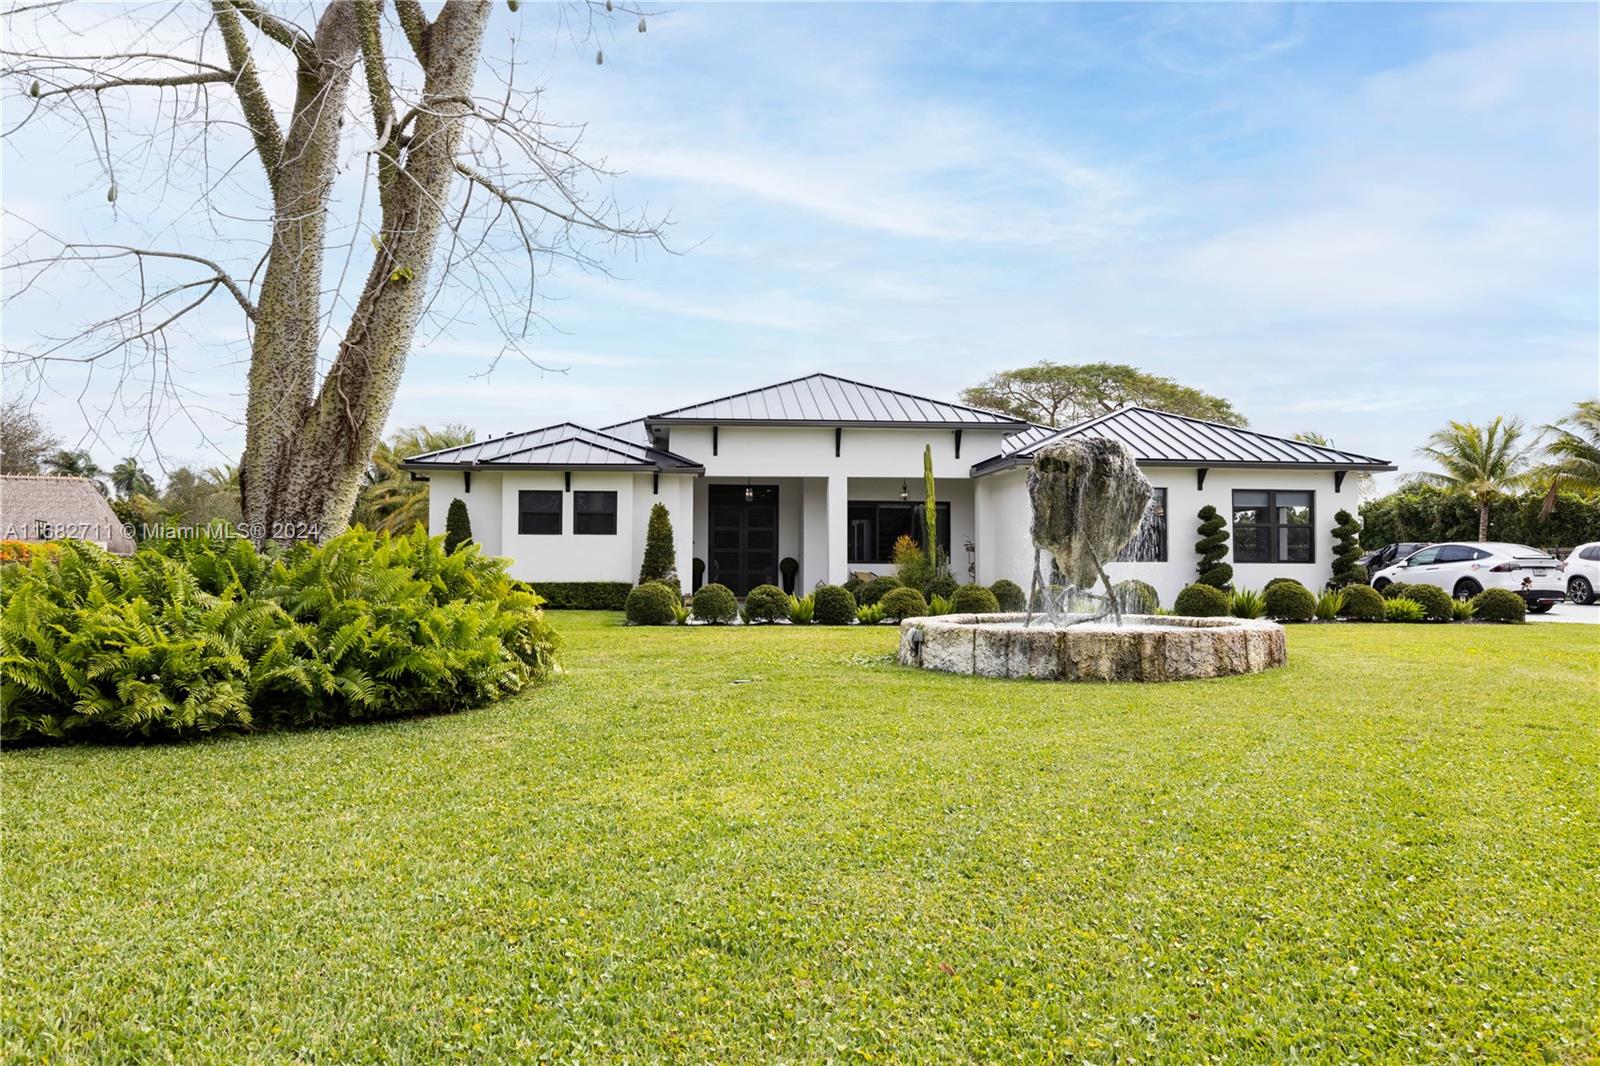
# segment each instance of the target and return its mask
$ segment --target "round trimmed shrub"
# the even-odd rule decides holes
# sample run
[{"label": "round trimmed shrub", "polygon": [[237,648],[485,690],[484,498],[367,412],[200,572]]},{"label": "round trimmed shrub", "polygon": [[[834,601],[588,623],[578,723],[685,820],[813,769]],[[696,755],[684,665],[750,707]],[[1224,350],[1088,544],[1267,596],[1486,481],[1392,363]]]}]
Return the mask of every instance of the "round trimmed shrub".
[{"label": "round trimmed shrub", "polygon": [[1503,589],[1487,589],[1471,599],[1475,620],[1496,623],[1524,623],[1526,618],[1526,603],[1520,596],[1513,592]]},{"label": "round trimmed shrub", "polygon": [[1020,586],[1016,583],[1007,579],[1000,579],[989,586],[989,590],[993,593],[1001,611],[1008,612],[1020,612],[1026,609],[1026,598]]},{"label": "round trimmed shrub", "polygon": [[1311,621],[1315,613],[1315,598],[1307,588],[1296,581],[1286,580],[1267,588],[1262,595],[1266,614],[1275,620],[1291,622]]},{"label": "round trimmed shrub", "polygon": [[997,598],[991,590],[975,583],[958,586],[952,597],[952,610],[956,613],[996,613],[1000,611],[1000,606]]},{"label": "round trimmed shrub", "polygon": [[1384,597],[1369,585],[1353,584],[1344,588],[1344,603],[1339,613],[1341,617],[1357,621],[1378,621],[1384,618]]},{"label": "round trimmed shrub", "polygon": [[899,578],[892,575],[882,575],[873,578],[862,585],[856,595],[859,604],[863,606],[869,606],[877,603],[892,591],[903,587]]},{"label": "round trimmed shrub", "polygon": [[770,584],[762,584],[747,592],[745,607],[745,619],[752,624],[770,623],[788,619],[790,612],[788,595],[777,586]]},{"label": "round trimmed shrub", "polygon": [[822,625],[850,625],[855,621],[857,610],[857,601],[848,588],[836,585],[822,585],[813,592],[814,610],[813,619],[815,623]]},{"label": "round trimmed shrub", "polygon": [[886,616],[898,622],[908,617],[916,617],[928,614],[928,605],[921,593],[915,589],[903,587],[891,590],[879,601]]},{"label": "round trimmed shrub", "polygon": [[1411,598],[1412,591],[1416,586],[1408,583],[1398,582],[1392,582],[1387,584],[1379,591],[1385,599],[1400,598]]},{"label": "round trimmed shrub", "polygon": [[669,625],[675,622],[674,608],[681,603],[681,599],[673,589],[660,583],[650,582],[639,586],[630,591],[625,602],[625,612],[628,623],[638,625]]},{"label": "round trimmed shrub", "polygon": [[1130,613],[1153,614],[1159,609],[1159,596],[1155,588],[1146,582],[1135,579],[1130,579],[1115,583],[1112,591],[1121,609]]},{"label": "round trimmed shrub", "polygon": [[1176,614],[1191,617],[1221,617],[1229,614],[1230,606],[1228,596],[1217,587],[1206,584],[1194,584],[1184,588],[1175,599],[1173,609]]},{"label": "round trimmed shrub", "polygon": [[727,586],[719,583],[711,583],[703,586],[696,591],[692,599],[691,608],[692,615],[696,620],[710,624],[727,624],[732,622],[737,615],[738,608],[735,596]]},{"label": "round trimmed shrub", "polygon": [[939,596],[947,600],[952,600],[961,586],[951,575],[944,574],[931,578],[922,589],[926,598],[930,600],[935,596]]},{"label": "round trimmed shrub", "polygon": [[1307,587],[1303,583],[1293,578],[1280,576],[1272,579],[1267,582],[1263,588],[1263,593],[1281,584],[1285,583],[1298,585],[1303,588]]},{"label": "round trimmed shrub", "polygon": [[1423,607],[1426,620],[1432,622],[1450,622],[1453,617],[1453,599],[1445,590],[1431,585],[1409,585],[1404,597],[1412,600]]}]

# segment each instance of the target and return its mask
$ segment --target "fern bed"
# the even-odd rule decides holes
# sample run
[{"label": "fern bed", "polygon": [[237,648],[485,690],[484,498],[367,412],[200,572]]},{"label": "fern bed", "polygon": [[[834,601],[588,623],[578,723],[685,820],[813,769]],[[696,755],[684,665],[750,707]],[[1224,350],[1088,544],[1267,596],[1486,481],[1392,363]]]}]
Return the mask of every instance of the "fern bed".
[{"label": "fern bed", "polygon": [[0,1056],[9,1062],[946,1061],[1585,1061],[1599,1049],[1600,657],[1588,626],[1300,626],[1289,629],[1290,664],[1268,674],[1149,687],[987,681],[895,667],[891,627],[624,627],[618,614],[561,613],[564,675],[464,714],[151,745],[34,747],[2,755],[5,828]]}]

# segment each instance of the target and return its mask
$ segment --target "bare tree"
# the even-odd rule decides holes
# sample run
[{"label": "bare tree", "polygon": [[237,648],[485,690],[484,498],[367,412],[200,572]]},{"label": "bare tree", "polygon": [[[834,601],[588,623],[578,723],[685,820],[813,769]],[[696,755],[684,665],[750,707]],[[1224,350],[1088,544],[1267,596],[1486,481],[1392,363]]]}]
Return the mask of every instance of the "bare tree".
[{"label": "bare tree", "polygon": [[[172,396],[173,333],[217,298],[232,303],[248,341],[242,493],[244,518],[267,539],[337,533],[349,520],[364,469],[384,426],[420,321],[444,289],[466,286],[517,351],[537,324],[534,283],[557,260],[598,268],[603,245],[660,240],[661,226],[623,214],[601,190],[611,172],[579,155],[580,128],[550,123],[539,112],[540,92],[521,88],[514,41],[509,60],[484,55],[489,0],[446,0],[431,20],[417,0],[333,0],[304,6],[298,21],[282,6],[242,0],[118,9],[114,47],[94,47],[79,11],[21,0],[6,16],[9,42],[4,73],[28,110],[7,136],[46,120],[88,139],[104,169],[107,201],[127,200],[122,173],[157,150],[151,196],[181,184],[208,225],[203,256],[182,240],[144,245],[84,242],[35,228],[6,262],[13,294],[50,286],[68,270],[85,270],[124,299],[118,310],[30,348],[6,348],[6,364],[44,376],[53,363],[119,360],[121,377]],[[154,93],[155,117],[142,130],[114,124],[106,101],[133,93]],[[593,35],[606,15],[624,11],[644,29],[643,13],[607,1],[585,8],[591,23],[575,36]],[[260,214],[253,217],[232,195],[251,156]],[[463,304],[452,298],[431,312],[448,320]],[[350,268],[365,257],[364,281]],[[124,147],[137,136],[143,157]]]}]

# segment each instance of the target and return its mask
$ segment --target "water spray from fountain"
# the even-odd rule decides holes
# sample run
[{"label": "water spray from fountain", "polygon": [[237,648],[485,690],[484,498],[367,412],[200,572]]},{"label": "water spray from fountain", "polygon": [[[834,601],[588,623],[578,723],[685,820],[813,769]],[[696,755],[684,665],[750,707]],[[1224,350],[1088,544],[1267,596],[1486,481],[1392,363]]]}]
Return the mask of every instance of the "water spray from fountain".
[{"label": "water spray from fountain", "polygon": [[[1115,558],[1141,528],[1154,491],[1128,448],[1119,441],[1092,438],[1060,441],[1040,448],[1027,478],[1032,511],[1031,535],[1034,546],[1032,589],[1024,626],[1033,624],[1036,609],[1047,624],[1058,627],[1100,620],[1109,615],[1121,625],[1121,607],[1102,561]],[[1065,584],[1063,589],[1045,581],[1040,561],[1047,552]],[[1098,608],[1090,613],[1068,613],[1079,598],[1089,598]],[[1097,579],[1106,587],[1103,597],[1092,592]]]}]

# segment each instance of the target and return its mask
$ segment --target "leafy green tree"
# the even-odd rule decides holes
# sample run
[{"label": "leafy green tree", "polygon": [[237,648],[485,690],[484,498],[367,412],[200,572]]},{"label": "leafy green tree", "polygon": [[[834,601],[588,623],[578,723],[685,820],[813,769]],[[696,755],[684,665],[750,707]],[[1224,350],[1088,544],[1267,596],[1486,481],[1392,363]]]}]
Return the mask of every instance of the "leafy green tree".
[{"label": "leafy green tree", "polygon": [[1487,540],[1490,526],[1490,503],[1496,496],[1522,488],[1529,483],[1529,469],[1534,452],[1534,442],[1525,440],[1526,431],[1521,419],[1498,416],[1486,425],[1452,421],[1444,428],[1430,435],[1428,442],[1418,453],[1439,465],[1441,470],[1422,473],[1418,478],[1473,499],[1478,509],[1477,541]]},{"label": "leafy green tree", "polygon": [[462,545],[470,542],[472,538],[470,519],[465,503],[458,498],[451,501],[447,511],[444,547],[447,552],[453,552]]},{"label": "leafy green tree", "polygon": [[658,502],[652,506],[647,526],[646,543],[638,581],[641,585],[651,581],[657,581],[675,588],[681,587],[675,567],[675,545],[669,510],[665,505]]},{"label": "leafy green tree", "polygon": [[1050,426],[1067,425],[1100,415],[1127,404],[1136,404],[1173,413],[1238,426],[1246,425],[1246,419],[1225,399],[1124,364],[1105,363],[1063,364],[1042,361],[1032,366],[999,372],[977,386],[962,391],[962,401]]},{"label": "leafy green tree", "polygon": [[1233,575],[1232,565],[1222,561],[1227,555],[1229,535],[1226,529],[1226,523],[1213,505],[1206,505],[1200,509],[1197,516],[1200,520],[1198,531],[1201,538],[1194,547],[1200,558],[1197,567],[1198,576],[1197,583],[1220,589],[1227,588]]},{"label": "leafy green tree", "polygon": [[232,465],[200,471],[186,466],[178,467],[169,473],[166,485],[158,500],[161,509],[175,522],[190,526],[202,526],[217,522],[233,525],[243,520],[237,468]]},{"label": "leafy green tree", "polygon": [[424,453],[471,443],[475,441],[475,433],[463,425],[449,424],[435,431],[424,425],[400,429],[387,440],[379,443],[370,462],[355,505],[354,521],[371,529],[402,533],[418,525],[426,526],[428,521],[428,482],[414,479],[400,464],[407,458]]},{"label": "leafy green tree", "polygon": [[129,456],[122,459],[111,471],[111,484],[120,497],[126,498],[136,495],[153,496],[157,490],[153,478],[141,468],[136,457]]},{"label": "leafy green tree", "polygon": [[60,449],[48,457],[44,462],[50,473],[60,476],[79,477],[89,479],[102,494],[106,493],[104,482],[104,472],[94,461],[87,450]]}]

